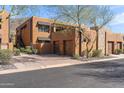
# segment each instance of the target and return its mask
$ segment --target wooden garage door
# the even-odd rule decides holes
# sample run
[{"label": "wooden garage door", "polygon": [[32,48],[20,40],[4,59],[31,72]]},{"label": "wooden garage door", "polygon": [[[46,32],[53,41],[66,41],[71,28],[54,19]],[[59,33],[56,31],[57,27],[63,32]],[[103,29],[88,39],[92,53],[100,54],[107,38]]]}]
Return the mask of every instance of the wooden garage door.
[{"label": "wooden garage door", "polygon": [[113,54],[114,52],[114,42],[108,42],[108,52],[109,54]]},{"label": "wooden garage door", "polygon": [[64,54],[67,55],[72,56],[73,54],[73,47],[72,40],[65,40],[64,43]]},{"label": "wooden garage door", "polygon": [[59,43],[59,41],[55,41],[53,42],[54,48],[54,54],[60,54]]}]

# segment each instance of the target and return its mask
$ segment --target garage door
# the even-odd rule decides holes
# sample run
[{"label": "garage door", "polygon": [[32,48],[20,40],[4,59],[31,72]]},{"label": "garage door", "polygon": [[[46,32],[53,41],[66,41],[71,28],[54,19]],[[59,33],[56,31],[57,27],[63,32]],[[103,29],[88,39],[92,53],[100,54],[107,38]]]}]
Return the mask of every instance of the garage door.
[{"label": "garage door", "polygon": [[72,47],[73,43],[72,45],[72,40],[65,40],[64,43],[64,54],[67,55],[72,56],[73,54],[73,45]]},{"label": "garage door", "polygon": [[108,52],[109,54],[113,54],[114,52],[114,42],[108,42]]},{"label": "garage door", "polygon": [[54,50],[54,54],[60,54],[59,43],[59,41],[55,41],[53,42]]}]

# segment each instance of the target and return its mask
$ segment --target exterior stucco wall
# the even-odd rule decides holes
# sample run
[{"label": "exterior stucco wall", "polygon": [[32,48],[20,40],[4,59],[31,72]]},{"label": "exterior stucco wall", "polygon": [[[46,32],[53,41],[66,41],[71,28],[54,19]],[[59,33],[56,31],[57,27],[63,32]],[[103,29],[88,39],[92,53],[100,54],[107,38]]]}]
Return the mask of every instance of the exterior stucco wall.
[{"label": "exterior stucco wall", "polygon": [[[90,53],[92,53],[92,51],[96,49],[96,39],[95,41],[96,35],[96,31],[95,30],[87,29],[85,31],[86,36],[90,39],[90,42],[88,44],[88,50],[92,49],[91,50]],[[86,42],[82,42],[82,53],[86,53],[86,48],[87,50],[86,43]]]},{"label": "exterior stucco wall", "polygon": [[48,19],[44,19],[37,17],[33,16],[32,19],[32,43],[35,44],[36,44],[37,40],[37,37],[45,37],[50,38],[50,33],[51,35],[50,31],[51,31],[49,28],[49,32],[40,32],[38,31],[38,27],[37,23],[40,21],[41,22],[46,22],[51,23]]},{"label": "exterior stucco wall", "polygon": [[9,43],[9,12],[8,14],[5,10],[3,13],[0,13],[1,18],[2,17],[1,30],[0,29],[1,38],[1,40],[2,38],[1,43],[5,44]]},{"label": "exterior stucco wall", "polygon": [[[117,49],[118,49],[117,46],[118,41],[119,42],[123,43],[123,35],[121,34],[114,33],[110,32],[106,32],[106,53],[109,54],[108,51],[108,42],[110,41],[114,43],[114,50]],[[123,45],[123,44],[122,43],[122,45]],[[122,47],[123,49],[123,46]]]},{"label": "exterior stucco wall", "polygon": [[68,47],[69,47],[71,52],[71,49],[73,54],[72,55],[75,53],[75,46],[76,48],[75,41],[75,32],[73,31],[67,31],[63,32],[59,31],[61,32],[53,32],[51,38],[52,36],[52,46],[54,41],[58,41],[59,43],[60,54],[64,54],[64,41],[71,41],[71,45],[70,43]]},{"label": "exterior stucco wall", "polygon": [[13,50],[13,43],[11,42],[9,42],[9,35],[10,31],[9,33],[10,27],[10,25],[9,20],[10,22],[9,13],[6,11],[4,11],[0,13],[1,20],[1,24],[0,35],[1,40],[0,47],[2,49],[8,49]]},{"label": "exterior stucco wall", "polygon": [[105,53],[105,39],[106,41],[105,37],[106,39],[105,34],[105,30],[101,29],[100,30],[99,32],[98,30],[98,49],[102,50],[102,55],[106,54]]}]

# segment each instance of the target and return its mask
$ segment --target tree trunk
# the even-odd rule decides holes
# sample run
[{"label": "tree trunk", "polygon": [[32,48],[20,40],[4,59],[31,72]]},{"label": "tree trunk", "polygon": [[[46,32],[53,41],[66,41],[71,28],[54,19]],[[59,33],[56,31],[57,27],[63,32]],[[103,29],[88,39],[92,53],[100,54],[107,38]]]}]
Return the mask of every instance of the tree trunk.
[{"label": "tree trunk", "polygon": [[98,50],[98,41],[99,43],[98,38],[98,29],[96,29],[96,50]]},{"label": "tree trunk", "polygon": [[80,46],[82,46],[81,42],[82,38],[81,32],[79,32],[79,54],[81,57],[81,53],[82,47]]},{"label": "tree trunk", "polygon": [[88,59],[89,58],[88,47],[88,42],[86,45],[86,58]]}]

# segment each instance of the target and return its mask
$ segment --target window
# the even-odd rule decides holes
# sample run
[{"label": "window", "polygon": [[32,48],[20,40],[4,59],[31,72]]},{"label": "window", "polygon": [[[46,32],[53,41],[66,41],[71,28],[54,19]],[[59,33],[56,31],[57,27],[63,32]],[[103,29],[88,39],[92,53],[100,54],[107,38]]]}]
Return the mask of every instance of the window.
[{"label": "window", "polygon": [[2,19],[0,19],[0,30],[2,27]]},{"label": "window", "polygon": [[49,26],[45,25],[39,25],[38,27],[38,31],[43,32],[48,32],[49,30]]},{"label": "window", "polygon": [[50,43],[50,41],[46,41],[38,40],[38,43]]}]

